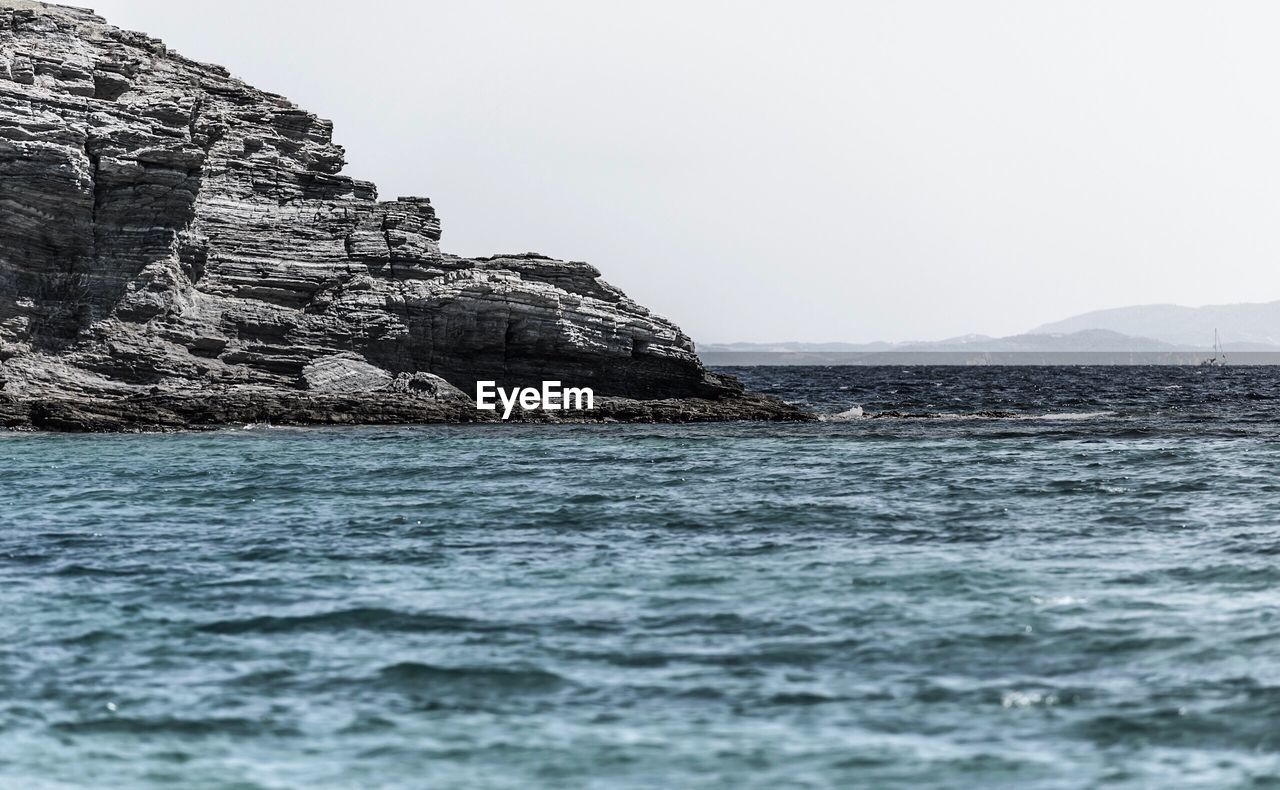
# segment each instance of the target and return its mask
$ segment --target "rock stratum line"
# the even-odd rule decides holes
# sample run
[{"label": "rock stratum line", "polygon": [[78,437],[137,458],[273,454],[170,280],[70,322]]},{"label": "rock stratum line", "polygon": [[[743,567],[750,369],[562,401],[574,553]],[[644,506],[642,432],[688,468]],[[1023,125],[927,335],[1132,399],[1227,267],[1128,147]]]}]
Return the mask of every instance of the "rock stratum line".
[{"label": "rock stratum line", "polygon": [[[425,197],[379,201],[374,184],[343,175],[344,150],[332,141],[332,123],[232,77],[223,67],[187,60],[150,36],[113,27],[87,10],[17,0],[0,0],[0,420],[6,427],[72,430],[157,430],[241,423],[327,424],[477,421],[487,419],[468,397],[478,379],[529,387],[549,378],[595,389],[598,408],[590,415],[560,414],[559,419],[666,421],[741,419],[805,419],[809,416],[772,398],[745,393],[737,380],[705,371],[688,336],[602,280],[594,267],[529,253],[470,259],[442,253],[440,220]],[[540,412],[525,419],[556,419]]]}]

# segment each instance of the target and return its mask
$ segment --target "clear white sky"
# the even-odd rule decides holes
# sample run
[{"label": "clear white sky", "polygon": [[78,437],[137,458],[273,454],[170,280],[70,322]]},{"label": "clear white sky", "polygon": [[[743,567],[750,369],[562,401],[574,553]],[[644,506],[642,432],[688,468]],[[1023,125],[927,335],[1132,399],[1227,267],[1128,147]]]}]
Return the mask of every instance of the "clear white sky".
[{"label": "clear white sky", "polygon": [[1280,299],[1280,45],[1280,3],[1158,0],[761,2],[567,0],[448,2],[252,0],[82,0],[118,26],[146,31],[187,56],[223,64],[238,76],[334,121],[353,175],[378,182],[382,196],[429,195],[443,218],[445,249],[465,255],[530,250],[596,264],[610,280],[702,341],[931,339],[972,332],[1008,334],[1088,309],[1152,302],[1193,304]]}]

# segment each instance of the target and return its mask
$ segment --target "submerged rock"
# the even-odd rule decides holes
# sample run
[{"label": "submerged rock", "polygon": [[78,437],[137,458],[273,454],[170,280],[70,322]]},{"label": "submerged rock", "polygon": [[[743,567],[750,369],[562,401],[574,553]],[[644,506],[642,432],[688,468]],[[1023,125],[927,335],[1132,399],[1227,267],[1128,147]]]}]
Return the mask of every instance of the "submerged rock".
[{"label": "submerged rock", "polygon": [[0,297],[0,420],[12,428],[139,429],[267,420],[292,423],[401,422],[484,419],[466,397],[479,379],[526,387],[551,378],[595,390],[602,403],[590,419],[805,419],[809,416],[772,398],[745,395],[737,381],[705,371],[688,336],[603,281],[595,267],[527,253],[469,260],[440,251],[441,223],[425,197],[380,201],[373,184],[343,175],[344,150],[331,139],[331,123],[232,77],[221,67],[188,60],[147,35],[116,29],[88,11],[21,0],[0,0]]}]

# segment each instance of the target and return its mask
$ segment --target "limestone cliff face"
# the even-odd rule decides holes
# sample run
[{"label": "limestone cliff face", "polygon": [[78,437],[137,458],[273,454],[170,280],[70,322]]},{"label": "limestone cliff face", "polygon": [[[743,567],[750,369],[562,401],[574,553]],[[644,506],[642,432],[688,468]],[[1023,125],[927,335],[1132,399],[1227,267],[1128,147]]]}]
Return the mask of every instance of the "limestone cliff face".
[{"label": "limestone cliff face", "polygon": [[425,197],[379,201],[374,185],[342,174],[344,151],[332,141],[332,125],[276,95],[245,85],[222,68],[185,59],[151,37],[114,28],[88,11],[16,0],[0,0],[0,380],[11,403],[24,398],[78,394],[106,398],[198,390],[225,396],[239,386],[276,393],[309,390],[308,366],[331,357],[386,371],[387,382],[429,372],[468,392],[478,378],[522,386],[553,378],[629,399],[697,398],[727,402],[741,397],[736,381],[705,372],[687,335],[604,282],[592,266],[526,253],[471,260],[440,252],[440,220]]}]

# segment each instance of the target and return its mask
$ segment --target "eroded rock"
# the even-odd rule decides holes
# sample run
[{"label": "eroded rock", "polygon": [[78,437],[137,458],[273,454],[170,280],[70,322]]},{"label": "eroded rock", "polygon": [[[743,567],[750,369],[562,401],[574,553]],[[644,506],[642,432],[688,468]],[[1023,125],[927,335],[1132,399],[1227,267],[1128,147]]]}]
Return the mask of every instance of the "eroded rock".
[{"label": "eroded rock", "polygon": [[467,419],[464,401],[478,379],[507,386],[533,386],[546,378],[593,389],[608,402],[663,401],[663,407],[618,407],[639,419],[676,419],[680,401],[698,400],[689,418],[805,418],[780,402],[744,396],[736,381],[704,371],[686,334],[601,280],[595,267],[527,253],[469,260],[440,251],[441,222],[425,197],[380,201],[373,184],[341,174],[345,158],[328,121],[232,77],[223,68],[186,59],[148,36],[112,27],[88,11],[20,0],[0,0],[0,285],[0,379],[6,382],[0,416],[9,426],[118,429],[249,421],[256,415],[295,423]]},{"label": "eroded rock", "polygon": [[329,393],[359,393],[372,392],[385,389],[395,380],[389,373],[367,362],[363,358],[351,353],[344,353],[319,358],[311,362],[303,368],[302,376],[307,388],[311,391]]}]

